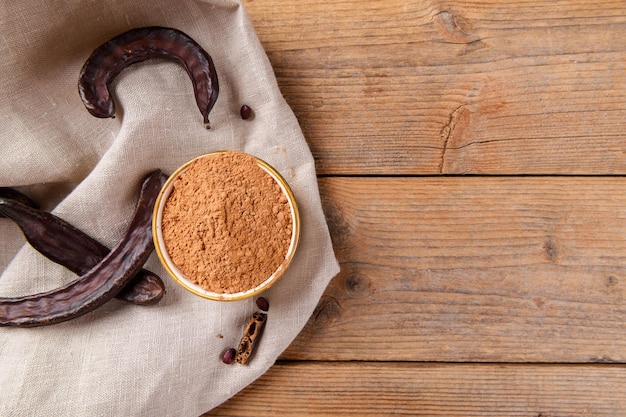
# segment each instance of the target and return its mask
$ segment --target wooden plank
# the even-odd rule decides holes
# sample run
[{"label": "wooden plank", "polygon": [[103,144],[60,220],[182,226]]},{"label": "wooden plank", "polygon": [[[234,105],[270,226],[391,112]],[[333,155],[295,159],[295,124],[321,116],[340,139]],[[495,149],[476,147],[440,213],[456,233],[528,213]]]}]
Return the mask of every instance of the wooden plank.
[{"label": "wooden plank", "polygon": [[609,365],[594,366],[550,365],[439,364],[391,363],[296,363],[278,363],[258,380],[233,398],[204,416],[379,416],[396,415],[433,416],[505,416],[509,417],[588,416],[626,416],[626,370],[623,366]]},{"label": "wooden plank", "polygon": [[329,226],[342,271],[330,285],[306,328],[284,354],[282,359],[345,360],[536,362],[626,362],[626,178],[596,177],[453,177],[417,177],[413,178],[322,178],[319,183]]},{"label": "wooden plank", "polygon": [[626,116],[626,46],[622,36],[626,29],[626,3],[620,0],[591,2],[581,0],[559,1],[440,1],[380,0],[366,1],[286,0],[279,2],[245,0],[245,7],[275,70],[281,90],[298,117],[321,174],[555,174],[626,174],[626,137],[621,129]]}]

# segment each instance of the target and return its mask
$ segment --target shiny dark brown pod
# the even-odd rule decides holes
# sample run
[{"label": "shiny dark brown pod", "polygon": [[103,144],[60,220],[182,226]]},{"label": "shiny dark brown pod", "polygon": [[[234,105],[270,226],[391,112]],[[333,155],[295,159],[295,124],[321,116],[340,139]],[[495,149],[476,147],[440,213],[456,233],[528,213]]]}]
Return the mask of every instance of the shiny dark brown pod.
[{"label": "shiny dark brown pod", "polygon": [[[52,214],[23,203],[26,199],[20,198],[20,193],[14,190],[11,192],[0,192],[0,217],[6,217],[12,219],[22,231],[26,239],[33,248],[49,259],[67,268],[71,271],[79,275],[85,274],[109,253],[109,249],[66,221]],[[137,274],[115,297],[139,305],[150,305],[159,302],[163,296],[165,291],[164,284],[160,277],[149,271],[142,269]]]},{"label": "shiny dark brown pod", "polygon": [[[0,187],[0,198],[9,199],[13,201],[17,201],[22,204],[26,205],[26,206],[38,209],[39,205],[33,200],[29,197],[22,193],[12,188],[8,187]],[[0,212],[0,218],[5,217],[5,215]]]},{"label": "shiny dark brown pod", "polygon": [[158,195],[167,178],[162,172],[155,171],[147,177],[143,184],[133,217],[125,235],[115,247],[95,266],[79,278],[60,288],[45,292],[21,297],[0,298],[0,325],[5,326],[30,327],[49,325],[69,320],[83,315],[94,310],[110,300],[125,286],[129,283],[147,260],[154,248],[152,239],[151,224],[153,208]]},{"label": "shiny dark brown pod", "polygon": [[217,74],[211,56],[195,41],[181,30],[157,26],[132,29],[113,38],[96,48],[86,61],[81,70],[78,85],[79,94],[87,110],[95,117],[106,118],[115,117],[115,106],[108,86],[120,72],[130,65],[151,59],[165,59],[177,62],[184,67],[192,82],[197,105],[203,116],[205,127],[210,128],[209,115],[218,97],[219,89]]}]

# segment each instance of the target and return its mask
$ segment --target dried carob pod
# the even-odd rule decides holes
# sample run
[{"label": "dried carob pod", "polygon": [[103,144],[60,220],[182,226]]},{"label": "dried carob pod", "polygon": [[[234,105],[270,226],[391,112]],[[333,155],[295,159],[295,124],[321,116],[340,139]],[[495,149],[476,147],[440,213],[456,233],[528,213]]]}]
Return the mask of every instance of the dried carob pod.
[{"label": "dried carob pod", "polygon": [[253,355],[260,338],[263,332],[267,318],[267,314],[263,312],[255,312],[250,319],[247,324],[244,331],[243,337],[242,337],[238,346],[235,358],[236,363],[245,365]]},{"label": "dried carob pod", "polygon": [[152,305],[156,304],[162,299],[165,294],[165,286],[161,278],[153,272],[143,269],[131,280],[131,282],[121,289],[115,297],[133,304],[140,305]]},{"label": "dried carob pod", "polygon": [[78,85],[79,93],[86,108],[93,116],[102,118],[115,117],[115,107],[109,89],[109,84],[125,68],[135,63],[157,58],[166,59],[177,62],[184,67],[192,82],[197,105],[204,118],[205,127],[210,129],[209,114],[218,98],[219,90],[217,74],[211,56],[195,41],[181,30],[157,26],[132,29],[109,40],[94,50],[81,69]]},{"label": "dried carob pod", "polygon": [[[0,214],[13,220],[22,231],[26,239],[33,248],[54,262],[66,267],[71,271],[79,275],[85,274],[110,252],[108,248],[64,220],[50,213],[22,204],[23,198],[19,201],[14,198],[18,192],[13,193],[0,194]],[[141,269],[132,281],[115,296],[118,298],[138,305],[148,305],[157,303],[163,296],[165,289],[163,282],[160,277],[149,271]]]},{"label": "dried carob pod", "polygon": [[162,172],[156,171],[147,177],[143,184],[133,217],[126,233],[117,245],[96,266],[76,280],[60,288],[37,294],[12,298],[0,298],[0,325],[7,326],[29,327],[49,325],[69,320],[83,315],[94,310],[114,297],[136,274],[147,260],[154,248],[151,227],[152,211],[158,195],[167,178]]},{"label": "dried carob pod", "polygon": [[[18,201],[23,204],[30,207],[38,209],[39,205],[33,200],[29,197],[22,193],[12,188],[8,187],[0,187],[0,198],[6,199],[10,199],[16,201]],[[0,218],[5,217],[3,213],[0,212]]]}]

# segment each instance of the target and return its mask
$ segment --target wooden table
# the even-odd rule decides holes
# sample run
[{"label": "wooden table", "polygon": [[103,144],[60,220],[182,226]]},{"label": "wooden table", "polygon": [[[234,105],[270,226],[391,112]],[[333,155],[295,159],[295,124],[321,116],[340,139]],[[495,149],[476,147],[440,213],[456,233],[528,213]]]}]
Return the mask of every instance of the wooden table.
[{"label": "wooden table", "polygon": [[531,1],[287,0],[245,0],[245,7],[275,70],[281,90],[297,116],[315,158],[321,194],[341,273],[333,280],[303,332],[263,377],[206,416],[380,415],[528,416],[532,417],[626,415],[626,134],[626,1],[542,0]]}]

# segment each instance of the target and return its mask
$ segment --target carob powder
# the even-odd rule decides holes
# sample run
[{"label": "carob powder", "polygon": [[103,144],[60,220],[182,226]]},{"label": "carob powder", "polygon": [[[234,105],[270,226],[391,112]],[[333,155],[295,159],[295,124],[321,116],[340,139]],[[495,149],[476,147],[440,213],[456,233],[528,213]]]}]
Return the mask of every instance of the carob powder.
[{"label": "carob powder", "polygon": [[174,181],[172,190],[165,203],[162,216],[162,233],[166,250],[174,264],[191,281],[209,291],[222,294],[242,292],[257,286],[271,276],[284,261],[290,244],[293,224],[289,203],[281,188],[273,178],[257,164],[256,159],[250,155],[236,152],[223,152],[196,159]]}]

